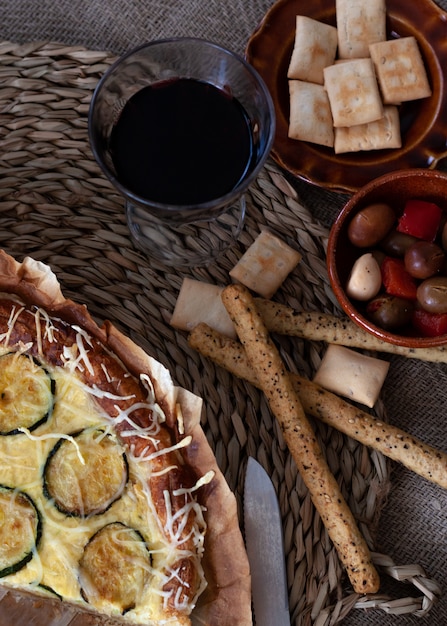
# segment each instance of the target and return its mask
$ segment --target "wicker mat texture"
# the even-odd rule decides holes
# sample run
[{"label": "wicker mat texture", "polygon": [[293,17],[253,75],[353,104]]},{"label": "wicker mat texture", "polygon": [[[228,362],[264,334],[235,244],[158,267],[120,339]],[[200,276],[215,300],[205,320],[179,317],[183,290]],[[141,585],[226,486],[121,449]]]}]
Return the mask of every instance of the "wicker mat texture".
[{"label": "wicker mat texture", "polygon": [[[393,523],[409,522],[417,492],[428,489],[421,478],[407,498],[403,493],[405,471],[390,476],[390,466],[383,457],[319,422],[314,425],[326,451],[328,461],[377,559],[385,581],[380,596],[363,599],[352,592],[337,557],[261,393],[199,356],[188,347],[186,334],[173,330],[169,322],[184,275],[221,285],[229,283],[228,272],[263,227],[267,227],[303,253],[303,260],[274,298],[295,308],[333,312],[338,309],[328,284],[325,265],[327,226],[318,221],[273,162],[268,163],[247,195],[247,223],[237,245],[210,267],[183,272],[169,270],[150,262],[130,241],[121,199],[100,172],[90,152],[87,133],[87,116],[91,94],[99,78],[114,59],[113,54],[50,42],[19,44],[0,42],[0,246],[20,260],[27,254],[52,266],[67,297],[86,304],[99,323],[106,317],[171,370],[175,382],[205,398],[203,427],[228,482],[241,505],[247,456],[255,456],[270,473],[278,494],[283,518],[291,615],[293,626],[343,624],[442,624],[447,622],[433,616],[444,599],[437,601],[435,579],[444,584],[445,535],[435,527],[443,518],[422,530],[421,542],[437,542],[438,562],[425,562],[426,574],[406,551],[404,536],[396,553],[399,563],[380,553],[384,528],[380,528],[381,513],[387,511],[387,500],[399,496],[406,504],[397,513]],[[326,346],[284,337],[274,337],[289,368],[311,378]],[[432,503],[434,516],[444,509],[443,494],[438,490]],[[391,362],[389,390],[398,385],[399,366]],[[379,401],[375,414],[386,420],[384,402]],[[437,385],[445,384],[445,370],[437,369]],[[416,374],[432,372],[431,365],[419,366]],[[438,437],[427,432],[426,441],[436,443]],[[410,566],[395,570],[394,564]],[[395,584],[394,577],[404,580]]]}]

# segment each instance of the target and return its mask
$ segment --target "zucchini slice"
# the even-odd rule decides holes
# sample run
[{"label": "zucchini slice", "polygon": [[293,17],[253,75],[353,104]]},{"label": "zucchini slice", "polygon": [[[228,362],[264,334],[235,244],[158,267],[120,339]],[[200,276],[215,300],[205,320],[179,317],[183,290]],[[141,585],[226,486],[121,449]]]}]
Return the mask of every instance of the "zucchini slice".
[{"label": "zucchini slice", "polygon": [[0,577],[7,576],[20,570],[31,560],[40,540],[42,531],[40,515],[32,499],[26,493],[7,486],[0,486]]},{"label": "zucchini slice", "polygon": [[99,429],[88,428],[65,438],[60,438],[48,456],[44,469],[43,480],[43,489],[47,498],[54,501],[54,504],[59,511],[69,516],[85,517],[100,514],[107,510],[123,493],[128,480],[128,466],[126,457],[120,444],[116,439]]},{"label": "zucchini slice", "polygon": [[32,358],[26,355],[18,353],[8,353],[0,358],[0,435],[14,435],[20,433],[19,428],[25,428],[32,431],[47,420],[52,413],[55,383],[45,368]]},{"label": "zucchini slice", "polygon": [[143,537],[138,531],[127,526],[120,522],[114,522],[105,526],[95,533],[85,547],[84,552],[79,564],[79,578],[82,594],[85,600],[99,610],[104,610],[109,613],[118,611],[122,614],[136,607],[150,576],[151,557]]},{"label": "zucchini slice", "polygon": [[60,600],[63,600],[63,596],[62,596],[56,592],[53,588],[45,584],[41,584],[36,585],[36,589],[41,592],[44,596],[48,596],[56,598]]}]

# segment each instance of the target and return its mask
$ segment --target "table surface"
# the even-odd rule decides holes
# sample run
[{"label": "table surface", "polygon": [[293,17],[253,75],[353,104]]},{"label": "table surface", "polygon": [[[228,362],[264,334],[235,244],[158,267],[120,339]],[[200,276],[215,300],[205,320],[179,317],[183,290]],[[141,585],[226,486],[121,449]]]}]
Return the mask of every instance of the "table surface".
[{"label": "table surface", "polygon": [[[190,0],[186,3],[174,0],[40,0],[0,0],[0,41],[23,43],[42,41],[54,41],[73,46],[81,45],[90,50],[110,51],[120,54],[139,44],[153,39],[174,36],[196,36],[213,40],[242,55],[249,36],[272,3],[266,0],[226,0]],[[413,475],[402,467],[393,465],[391,469],[390,491],[382,509],[376,539],[376,549],[391,556],[398,564],[420,563],[433,578],[444,585],[447,537],[447,493]],[[420,363],[395,357],[390,359],[390,369],[382,397],[388,420],[427,442],[445,449],[447,428],[444,415],[447,377],[447,366]],[[342,622],[349,626],[374,624],[403,626],[414,623],[428,625],[447,623],[447,605],[445,585],[442,598],[426,617],[387,615],[380,611],[365,612],[353,609]],[[302,202],[318,223],[328,228],[345,200],[346,196],[316,188],[301,181],[289,179]],[[440,7],[447,8],[447,1],[439,0]],[[173,284],[171,300],[175,300],[176,291]],[[25,238],[22,253],[27,253]],[[294,626],[303,623],[297,617]]]}]

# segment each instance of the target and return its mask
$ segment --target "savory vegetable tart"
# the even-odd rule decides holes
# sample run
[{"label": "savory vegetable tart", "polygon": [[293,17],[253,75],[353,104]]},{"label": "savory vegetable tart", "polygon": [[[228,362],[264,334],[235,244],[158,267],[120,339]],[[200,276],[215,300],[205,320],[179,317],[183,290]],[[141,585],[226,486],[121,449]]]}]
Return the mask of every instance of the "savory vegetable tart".
[{"label": "savory vegetable tart", "polygon": [[41,597],[42,601],[68,603],[89,614],[94,623],[111,623],[185,626],[191,623],[223,626],[252,624],[249,568],[238,523],[235,498],[226,484],[200,426],[201,399],[174,385],[168,371],[108,322],[99,328],[85,307],[64,298],[57,279],[48,266],[27,257],[21,264],[0,250],[0,584]]}]

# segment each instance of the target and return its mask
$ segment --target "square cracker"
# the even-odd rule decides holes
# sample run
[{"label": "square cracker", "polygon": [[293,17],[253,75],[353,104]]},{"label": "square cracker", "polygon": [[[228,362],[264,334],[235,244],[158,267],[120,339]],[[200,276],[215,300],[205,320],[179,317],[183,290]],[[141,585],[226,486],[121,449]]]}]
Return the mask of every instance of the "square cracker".
[{"label": "square cracker", "polygon": [[270,298],[282,284],[288,275],[301,260],[302,255],[268,230],[263,230],[257,237],[229,273],[232,279],[241,283],[256,293],[266,298]]},{"label": "square cracker", "polygon": [[338,38],[338,58],[364,58],[369,56],[369,44],[386,40],[386,0],[336,0],[336,19]]},{"label": "square cracker", "polygon": [[377,401],[389,370],[389,362],[366,355],[340,345],[330,344],[324,355],[319,368],[314,377],[313,381],[326,389],[372,408]]},{"label": "square cracker", "polygon": [[324,69],[324,86],[327,92],[335,127],[347,127],[375,121],[383,117],[383,109],[381,97],[372,61],[370,58],[348,60],[335,64]]},{"label": "square cracker", "polygon": [[402,147],[399,112],[396,106],[389,105],[384,107],[384,115],[381,119],[365,124],[355,126],[339,128],[335,129],[335,134],[334,149],[336,154],[351,152],[383,149],[398,148]]},{"label": "square cracker", "polygon": [[415,37],[410,36],[370,45],[370,53],[375,69],[382,94],[384,104],[398,104],[402,102],[424,98],[431,96],[431,90],[423,60]]},{"label": "square cracker", "polygon": [[310,142],[329,147],[333,147],[334,141],[334,134],[333,123],[330,105],[327,93],[323,85],[304,81],[294,80],[289,80],[290,112],[288,136],[292,139]]},{"label": "square cracker", "polygon": [[287,75],[289,79],[297,79],[319,84],[323,84],[324,79],[323,72],[324,67],[333,64],[336,56],[337,46],[337,29],[333,26],[313,19],[306,16],[298,15],[296,18],[295,40]]},{"label": "square cracker", "polygon": [[191,331],[195,326],[202,322],[225,335],[231,338],[237,338],[236,331],[227,311],[226,310],[221,299],[222,287],[193,279],[185,277],[182,283],[171,319],[170,324],[175,328],[187,331]]}]

